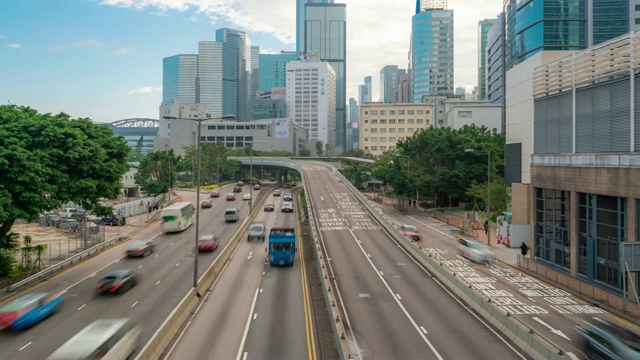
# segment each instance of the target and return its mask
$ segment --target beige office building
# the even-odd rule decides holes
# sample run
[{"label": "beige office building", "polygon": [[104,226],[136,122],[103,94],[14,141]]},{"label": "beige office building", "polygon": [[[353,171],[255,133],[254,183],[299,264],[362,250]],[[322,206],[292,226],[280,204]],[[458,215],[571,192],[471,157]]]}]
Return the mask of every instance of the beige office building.
[{"label": "beige office building", "polygon": [[360,148],[376,156],[380,155],[385,151],[396,149],[396,143],[409,137],[421,129],[426,129],[432,126],[433,122],[433,112],[431,104],[421,103],[366,103],[360,106]]}]

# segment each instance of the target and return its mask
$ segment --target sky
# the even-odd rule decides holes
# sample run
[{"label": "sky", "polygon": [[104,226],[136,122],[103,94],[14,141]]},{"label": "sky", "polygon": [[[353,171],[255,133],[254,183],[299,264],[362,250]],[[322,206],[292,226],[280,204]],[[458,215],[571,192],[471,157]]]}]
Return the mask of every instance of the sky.
[{"label": "sky", "polygon": [[[158,118],[158,108],[162,98],[162,58],[178,54],[197,54],[198,41],[215,40],[215,29],[226,27],[246,31],[253,45],[260,47],[262,53],[275,53],[295,50],[295,0],[1,0],[0,5],[0,104],[12,104],[29,106],[42,113],[66,113],[75,118],[87,117],[99,123],[138,117]],[[358,87],[366,76],[373,76],[373,101],[379,98],[379,70],[387,64],[407,68],[411,19],[415,11],[415,0],[335,0],[347,4],[347,98],[358,98]],[[469,92],[477,83],[478,20],[496,17],[501,12],[502,0],[448,0],[448,8],[454,10],[455,86],[465,86]]]}]

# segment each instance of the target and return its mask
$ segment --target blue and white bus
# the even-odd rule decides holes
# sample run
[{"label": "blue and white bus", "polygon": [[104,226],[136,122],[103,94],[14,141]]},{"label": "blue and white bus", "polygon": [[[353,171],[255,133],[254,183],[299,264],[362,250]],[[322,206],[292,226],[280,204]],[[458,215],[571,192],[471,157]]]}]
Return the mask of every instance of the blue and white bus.
[{"label": "blue and white bus", "polygon": [[161,229],[162,233],[179,232],[183,231],[192,225],[193,220],[193,216],[195,209],[193,204],[189,202],[179,202],[161,210]]}]

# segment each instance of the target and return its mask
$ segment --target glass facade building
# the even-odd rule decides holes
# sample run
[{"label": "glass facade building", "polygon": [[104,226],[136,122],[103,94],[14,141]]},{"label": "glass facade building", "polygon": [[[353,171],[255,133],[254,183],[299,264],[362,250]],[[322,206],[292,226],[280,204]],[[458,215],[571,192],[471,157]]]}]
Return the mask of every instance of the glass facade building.
[{"label": "glass facade building", "polygon": [[226,28],[216,30],[216,41],[222,44],[222,114],[220,115],[235,115],[237,120],[248,120],[247,106],[248,102],[248,85],[247,70],[250,70],[250,59],[247,59],[247,41],[246,33],[237,30]]},{"label": "glass facade building", "polygon": [[398,69],[398,65],[385,65],[380,71],[380,102],[390,103],[395,102],[395,93],[398,88],[400,76],[406,73],[406,69]]},{"label": "glass facade building", "polygon": [[286,88],[286,67],[287,63],[298,59],[298,55],[294,52],[285,52],[283,51],[279,54],[259,54],[259,91],[264,92],[269,92],[274,88]]},{"label": "glass facade building", "polygon": [[371,95],[372,89],[372,77],[367,75],[364,79],[364,84],[360,85],[359,86],[359,104],[364,104],[372,101]]},{"label": "glass facade building", "polygon": [[305,23],[306,17],[305,9],[305,5],[311,3],[334,3],[334,0],[296,0],[296,54],[300,54],[304,48],[303,44],[304,40]]},{"label": "glass facade building", "polygon": [[222,71],[223,65],[222,56],[223,52],[222,47],[222,43],[214,41],[200,41],[198,45],[198,76],[196,89],[196,103],[208,105],[211,112],[211,116],[215,118],[222,116],[222,104],[223,100],[222,93]]},{"label": "glass facade building", "polygon": [[479,51],[478,56],[478,85],[479,89],[478,94],[478,100],[486,100],[487,98],[487,59],[486,53],[487,47],[487,41],[488,33],[497,19],[485,19],[478,22],[478,47]]},{"label": "glass facade building", "polygon": [[454,89],[454,27],[453,10],[435,10],[431,9],[415,14],[412,19],[411,50],[411,60],[413,96],[413,102],[421,102],[424,96],[451,95]]},{"label": "glass facade building", "polygon": [[176,55],[169,57],[163,59],[163,102],[167,102],[177,98],[180,102],[196,103],[196,80],[198,73],[198,55],[192,54],[184,54],[182,55]]},{"label": "glass facade building", "polygon": [[486,44],[486,99],[492,102],[503,106],[501,118],[502,121],[501,132],[506,132],[505,105],[505,93],[504,40],[504,13],[501,13],[496,20],[487,34]]},{"label": "glass facade building", "polygon": [[346,49],[346,4],[322,3],[308,3],[305,7],[305,31],[304,44],[302,51],[304,55],[317,54],[320,60],[328,62],[332,67],[336,75],[335,124],[335,143],[337,154],[345,149],[346,135]]},{"label": "glass facade building", "polygon": [[629,1],[625,0],[590,0],[592,8],[590,12],[592,18],[591,22],[592,26],[589,27],[590,33],[589,46],[598,44],[603,42],[625,34],[631,31],[629,24],[629,2],[633,2],[633,0]]}]

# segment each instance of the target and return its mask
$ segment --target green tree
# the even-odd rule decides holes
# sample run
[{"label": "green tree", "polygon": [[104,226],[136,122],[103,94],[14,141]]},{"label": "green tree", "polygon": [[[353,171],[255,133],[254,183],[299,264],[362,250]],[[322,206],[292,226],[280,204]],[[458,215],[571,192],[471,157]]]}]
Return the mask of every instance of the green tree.
[{"label": "green tree", "polygon": [[362,149],[356,148],[358,149],[351,149],[344,152],[339,156],[344,157],[348,157],[365,158],[372,159],[373,155],[367,152]]},{"label": "green tree", "polygon": [[317,156],[322,156],[323,152],[323,142],[321,140],[317,140],[319,141],[316,141],[315,146]]},{"label": "green tree", "polygon": [[351,165],[347,165],[344,169],[344,173],[345,177],[354,183],[354,185],[359,186],[371,179],[371,168],[369,165],[361,164],[355,164]]},{"label": "green tree", "polygon": [[171,184],[175,184],[176,176],[175,170],[177,163],[177,159],[172,149],[168,151],[155,151],[142,158],[138,170],[134,176],[136,184],[140,185],[142,191],[148,194],[158,194],[167,192]]},{"label": "green tree", "polygon": [[299,154],[298,155],[302,157],[310,157],[311,155],[311,151],[309,149],[305,148],[299,150]]},{"label": "green tree", "polygon": [[95,124],[88,118],[72,119],[69,115],[62,113],[57,115],[41,114],[29,107],[13,105],[2,105],[0,111],[0,243],[6,243],[11,228],[17,219],[36,220],[41,212],[58,208],[65,202],[73,202],[88,210],[96,209],[101,198],[115,198],[121,193],[122,183],[122,176],[129,168],[126,159],[129,149],[123,139],[115,136],[112,130],[105,126]]},{"label": "green tree", "polygon": [[[511,199],[509,189],[501,177],[495,176],[497,177],[491,179],[491,186],[490,190],[491,202],[491,218],[494,219],[496,214],[498,214],[508,209]],[[467,195],[472,198],[474,208],[476,207],[485,211],[487,210],[488,196],[488,191],[487,182],[479,183],[477,181],[473,180],[466,192]]]},{"label": "green tree", "polygon": [[331,152],[332,148],[331,150],[331,145],[328,143],[326,143],[324,147],[325,154],[326,156],[330,156]]}]

